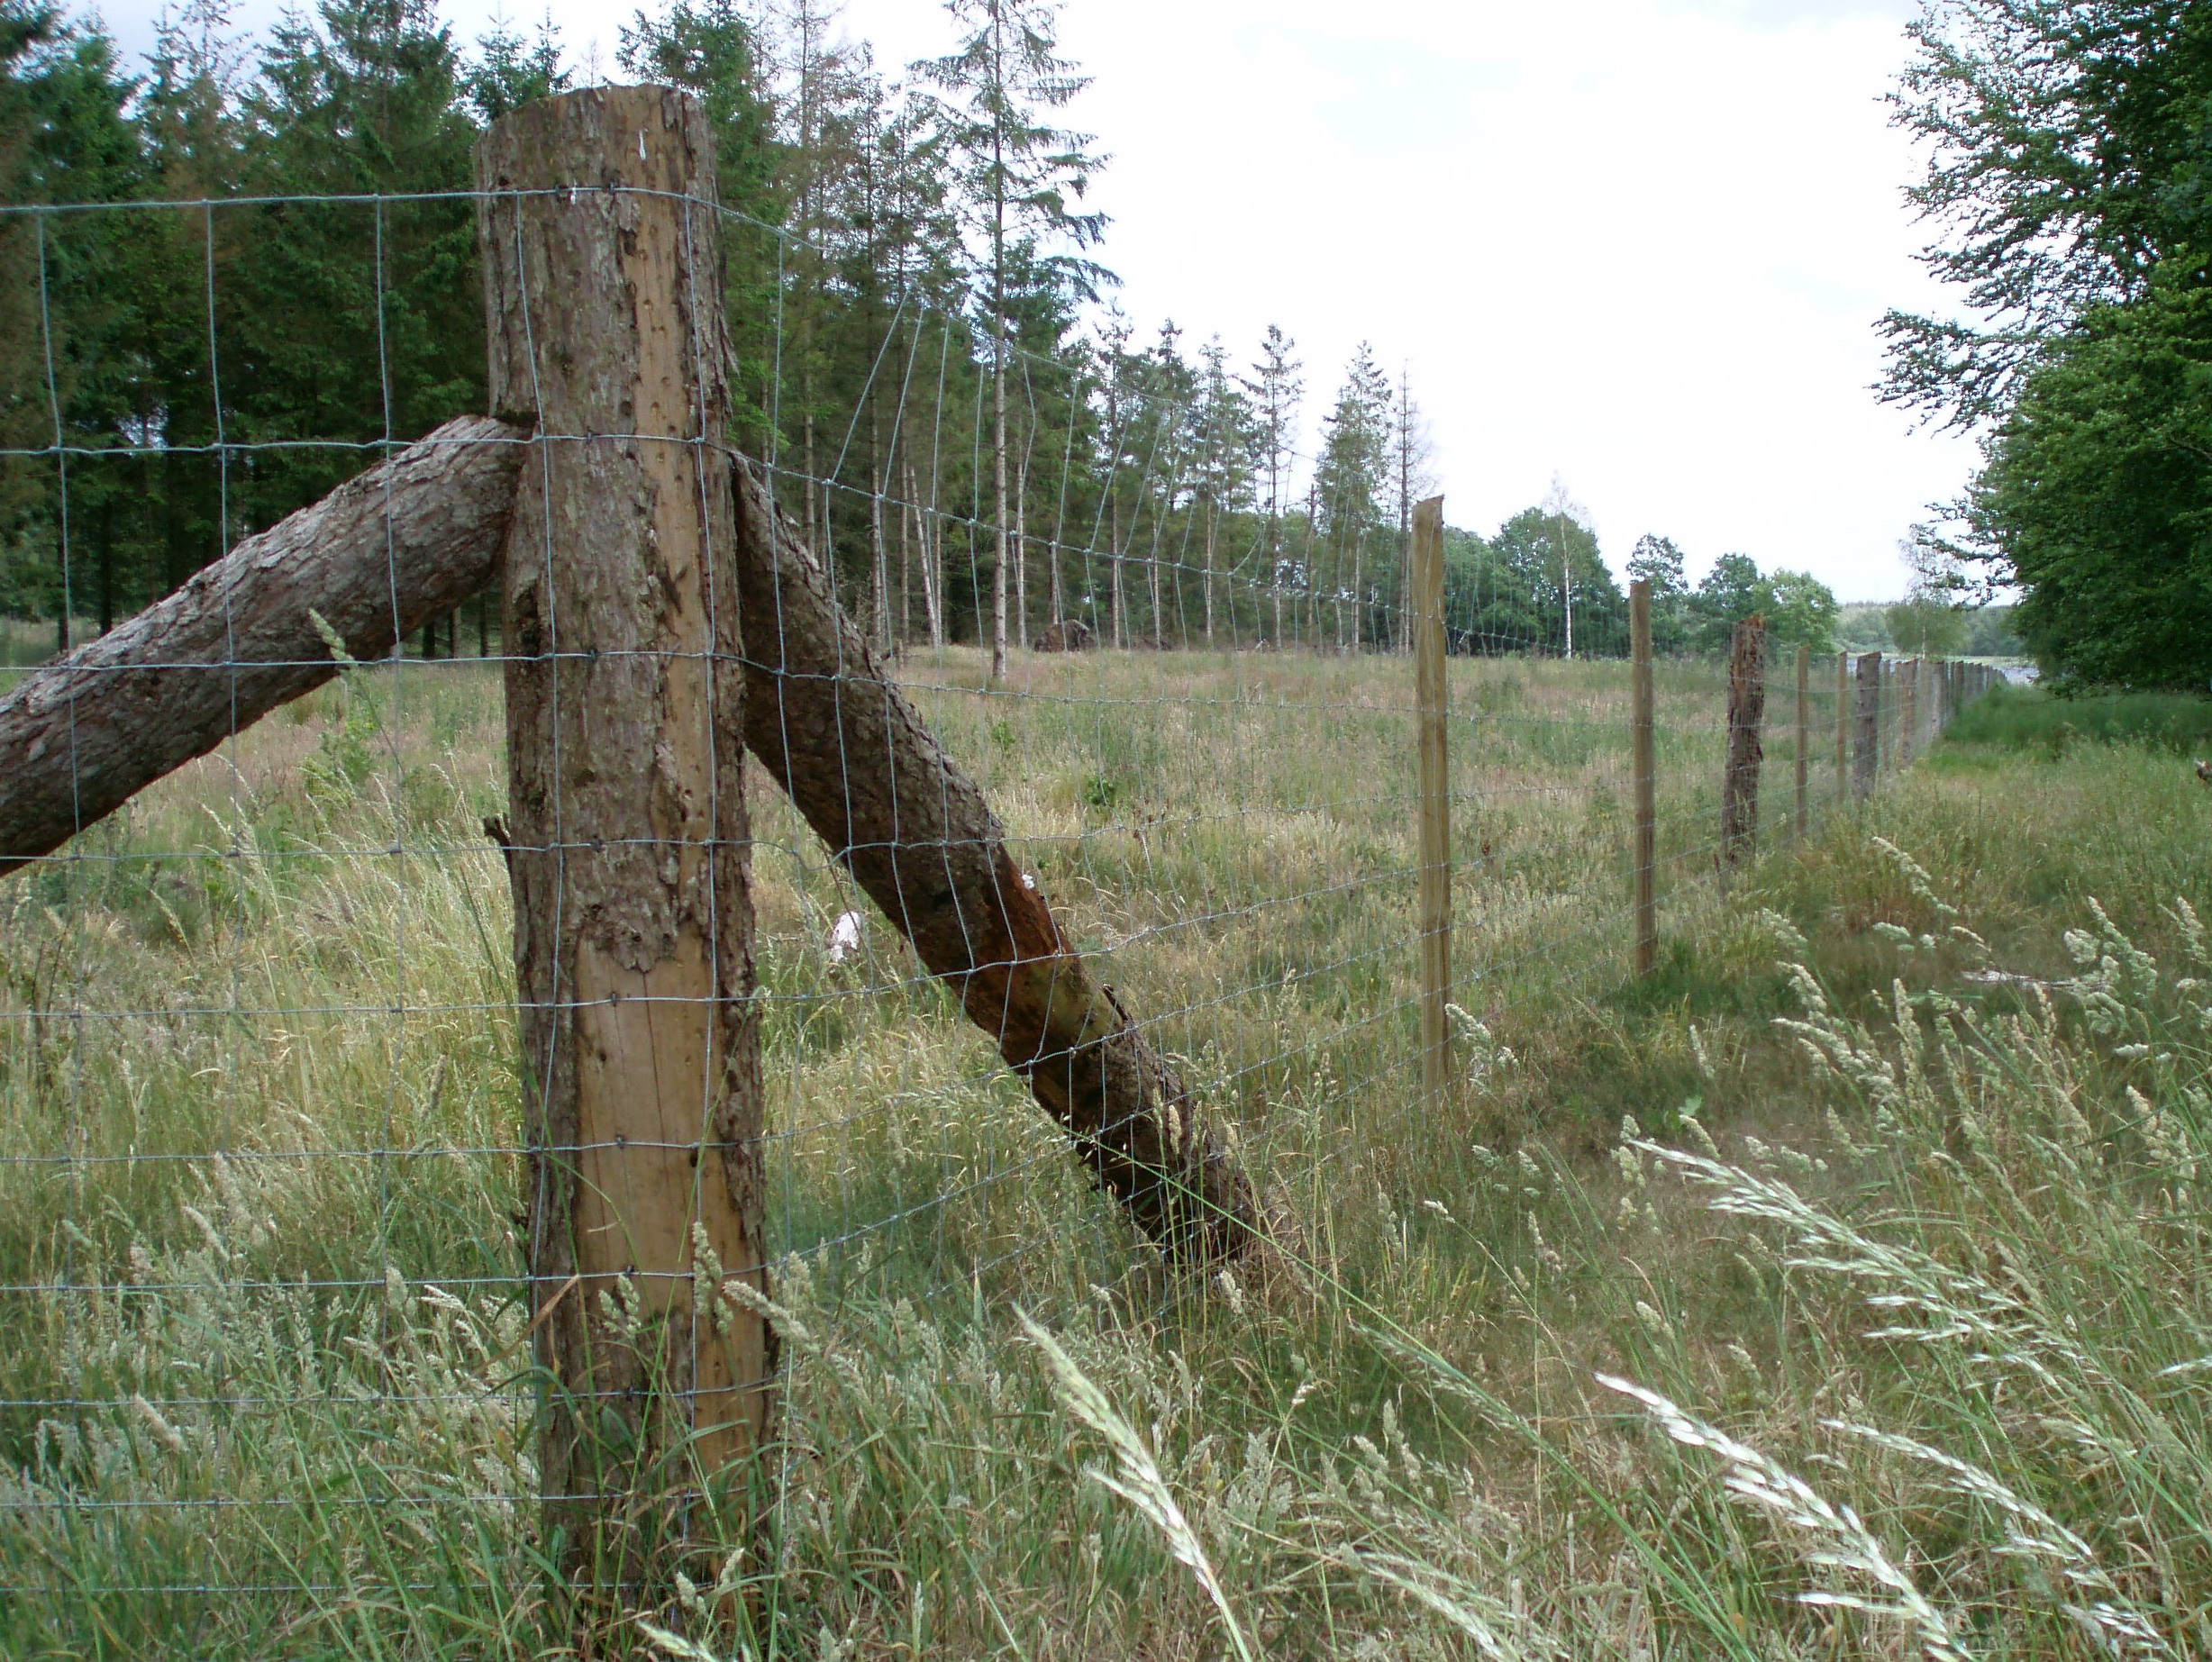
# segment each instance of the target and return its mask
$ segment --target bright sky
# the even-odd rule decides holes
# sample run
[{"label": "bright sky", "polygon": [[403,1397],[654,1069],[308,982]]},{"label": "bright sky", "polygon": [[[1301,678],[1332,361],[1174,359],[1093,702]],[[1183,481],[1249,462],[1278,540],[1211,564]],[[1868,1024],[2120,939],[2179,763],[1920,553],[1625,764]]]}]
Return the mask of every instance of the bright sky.
[{"label": "bright sky", "polygon": [[[1068,0],[1062,42],[1097,80],[1069,114],[1114,157],[1094,200],[1115,217],[1104,258],[1125,280],[1119,300],[1145,335],[1170,316],[1192,346],[1215,331],[1244,359],[1270,322],[1296,336],[1315,420],[1361,339],[1394,371],[1403,362],[1428,418],[1449,520],[1483,531],[1542,497],[1556,473],[1589,513],[1616,571],[1642,531],[1674,536],[1697,575],[1726,550],[1818,574],[1846,600],[1892,597],[1905,586],[1894,544],[1931,502],[1957,494],[1975,459],[1966,440],[1920,431],[1866,391],[1880,368],[1874,323],[1887,305],[1941,305],[1911,255],[1923,240],[1899,195],[1916,159],[1880,102],[1905,56],[1908,0]],[[849,0],[843,26],[888,68],[948,49],[952,23],[935,0]],[[555,0],[551,14],[579,59],[595,41],[611,73],[618,8]],[[129,47],[146,43],[159,0],[110,0],[107,14]],[[463,35],[479,30],[495,0],[447,0]],[[275,0],[244,0],[241,27],[275,14]],[[537,0],[512,0],[510,14],[533,17]]]}]

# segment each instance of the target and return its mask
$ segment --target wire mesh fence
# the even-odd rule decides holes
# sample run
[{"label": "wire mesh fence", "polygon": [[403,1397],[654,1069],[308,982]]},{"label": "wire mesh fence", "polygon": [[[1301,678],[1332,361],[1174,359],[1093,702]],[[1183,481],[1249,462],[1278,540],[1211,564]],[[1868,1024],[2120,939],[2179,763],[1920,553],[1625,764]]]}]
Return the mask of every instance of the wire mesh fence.
[{"label": "wire mesh fence", "polygon": [[[1299,455],[1261,387],[1240,404],[1217,358],[1192,379],[1122,347],[1009,347],[942,273],[840,303],[880,312],[869,350],[824,359],[806,316],[837,284],[826,251],[675,188],[617,183],[602,189],[9,211],[46,284],[91,241],[198,259],[205,306],[155,402],[46,318],[33,357],[50,431],[5,452],[34,556],[56,571],[59,647],[86,621],[106,632],[14,685],[6,709],[68,742],[12,755],[14,780],[59,779],[87,802],[84,755],[165,709],[163,686],[213,680],[229,704],[187,762],[54,849],[8,848],[0,1021],[0,1592],[11,1650],[274,1655],[316,1623],[470,1644],[563,1560],[545,1505],[636,1502],[589,1485],[635,1465],[544,1464],[549,1413],[628,1414],[650,1394],[680,1404],[655,1528],[723,1550],[744,1534],[705,1456],[701,1410],[768,1384],[773,1349],[717,1374],[704,1358],[793,1276],[820,1295],[960,1313],[1206,1297],[1206,1286],[1097,1181],[1116,1128],[1056,1125],[973,992],[1002,963],[977,946],[962,975],[931,961],[925,919],[878,904],[856,802],[897,766],[785,728],[764,749],[755,721],[825,679],[833,704],[890,684],[1004,829],[997,845],[1122,1021],[1181,1092],[1144,1101],[1227,1127],[1267,1228],[1324,1234],[1331,1167],[1433,1130],[1418,1090],[1417,811],[1407,500],[1383,513],[1336,450]],[[1460,1113],[1477,1136],[1482,1094],[1546,1008],[1628,975],[1634,801],[1625,598],[1560,559],[1516,566],[1449,539],[1444,551]],[[510,243],[506,405],[523,503],[461,600],[423,610],[408,584],[409,504],[388,482],[367,500],[382,615],[366,632],[312,617],[321,650],[269,658],[254,560],[211,566],[198,594],[229,649],[192,659],[114,656],[134,637],[117,597],[171,587],[252,532],[273,563],[290,514],[457,413],[393,369],[410,302],[469,223]],[[694,1106],[664,1139],[545,1135],[560,1031],[617,1032],[628,982],[564,958],[550,990],[517,981],[517,931],[587,928],[558,907],[631,857],[673,900],[629,1004],[656,1051],[605,1087]],[[327,426],[277,431],[256,419],[269,325],[235,323],[226,229],[249,216],[306,218],[361,255]],[[1655,665],[1656,841],[1662,941],[1718,905],[1725,666],[1670,657]],[[669,1250],[549,1277],[547,1175],[600,1161],[579,1204],[704,1153],[757,1175],[761,1233],[743,1260],[710,1248],[700,1183],[678,1185]],[[1769,652],[1757,840],[1771,849],[1851,801],[1859,682]],[[770,494],[850,625],[828,663],[794,658],[787,571],[742,606],[729,468]],[[577,298],[531,286],[565,249],[581,267],[635,258],[663,253],[670,310],[642,318],[632,349],[548,339]],[[635,569],[689,583],[625,643],[605,619],[529,609],[612,556],[592,513],[626,513],[657,478]],[[585,350],[647,359],[683,397],[596,429],[547,390]],[[1883,766],[1931,741],[1962,688],[1930,666],[1882,683]],[[549,1346],[571,1316],[600,1343],[681,1351],[675,1374],[581,1391]],[[517,802],[517,698],[548,714],[547,801]],[[625,660],[669,718],[665,732],[595,723]],[[630,795],[635,841],[573,831],[563,789]],[[718,242],[772,250],[770,291],[715,294]],[[238,692],[277,663],[320,683],[257,722]],[[700,980],[656,991],[689,907],[706,917]],[[710,805],[684,797],[659,746],[695,746]],[[952,874],[911,793],[894,831]],[[791,781],[799,774],[845,803],[842,841]],[[951,875],[924,900],[987,937]],[[77,389],[103,376],[123,387],[88,416]],[[533,859],[560,874],[518,919]],[[729,729],[744,683],[746,760]],[[625,1229],[647,1201],[605,1200]]]}]

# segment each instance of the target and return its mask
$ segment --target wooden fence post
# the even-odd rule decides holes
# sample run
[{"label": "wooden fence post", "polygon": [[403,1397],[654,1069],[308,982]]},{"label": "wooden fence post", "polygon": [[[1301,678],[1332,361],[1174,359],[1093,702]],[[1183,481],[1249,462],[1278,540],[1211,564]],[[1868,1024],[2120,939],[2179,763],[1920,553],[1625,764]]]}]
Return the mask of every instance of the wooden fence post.
[{"label": "wooden fence post", "polygon": [[1852,729],[1852,714],[1851,702],[1851,655],[1841,651],[1836,654],[1834,696],[1834,757],[1836,801],[1839,804],[1847,799],[1850,791],[1851,739]]},{"label": "wooden fence post", "polygon": [[1632,581],[1630,595],[1632,644],[1632,760],[1634,810],[1633,847],[1634,932],[1634,966],[1637,976],[1652,976],[1657,968],[1655,756],[1655,722],[1650,580]]},{"label": "wooden fence post", "polygon": [[1796,689],[1797,709],[1796,731],[1794,836],[1797,840],[1803,841],[1808,834],[1809,822],[1810,659],[1809,646],[1800,642],[1796,653]]},{"label": "wooden fence post", "polygon": [[1734,626],[1728,686],[1728,739],[1723,795],[1720,862],[1724,881],[1755,851],[1762,755],[1761,730],[1764,717],[1767,623],[1763,614],[1753,614]]},{"label": "wooden fence post", "polygon": [[1420,922],[1419,954],[1423,1095],[1429,1103],[1440,1103],[1449,1091],[1450,1040],[1446,1007],[1451,987],[1452,876],[1446,724],[1448,701],[1443,540],[1443,499],[1438,495],[1417,504],[1414,516],[1411,627],[1415,635],[1418,781],[1419,789]]},{"label": "wooden fence post", "polygon": [[544,1382],[539,1448],[545,1550],[569,1586],[580,1650],[593,1654],[624,1609],[652,1605],[715,1509],[745,1503],[751,1460],[769,1430],[774,1340],[755,1312],[718,1289],[717,1272],[765,1291],[761,1124],[743,755],[743,653],[733,577],[733,473],[722,451],[729,407],[712,131],[702,105],[672,88],[599,87],[528,104],[493,124],[476,154],[493,410],[535,429],[502,556],[510,817],[504,837],[514,895],[523,1071],[532,1345]]},{"label": "wooden fence post", "polygon": [[1900,769],[1909,765],[1920,748],[1920,735],[1918,731],[1920,666],[1923,660],[1915,658],[1900,661],[1898,669],[1899,690],[1899,738],[1897,749],[1898,766]]},{"label": "wooden fence post", "polygon": [[1857,661],[1856,682],[1856,731],[1852,760],[1852,794],[1856,800],[1870,797],[1876,786],[1880,763],[1880,738],[1882,653],[1872,652],[1862,655]]}]

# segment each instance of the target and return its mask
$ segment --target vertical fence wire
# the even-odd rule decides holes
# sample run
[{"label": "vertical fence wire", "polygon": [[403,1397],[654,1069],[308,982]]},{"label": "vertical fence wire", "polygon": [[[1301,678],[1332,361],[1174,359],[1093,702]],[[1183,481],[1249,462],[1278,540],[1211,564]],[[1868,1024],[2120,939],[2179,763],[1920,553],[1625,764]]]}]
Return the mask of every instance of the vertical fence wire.
[{"label": "vertical fence wire", "polygon": [[[237,1653],[371,1589],[530,1577],[534,1399],[521,1234],[523,1073],[548,1063],[518,1051],[506,872],[478,825],[505,813],[500,683],[519,642],[472,658],[405,638],[396,500],[382,504],[392,649],[256,724],[236,713],[251,640],[231,628],[224,662],[142,666],[167,677],[227,676],[233,713],[215,749],[9,878],[0,1010],[0,1325],[1,1592],[31,1623],[102,1627],[142,1648],[194,1600]],[[1349,1140],[1417,1134],[1420,1070],[1415,687],[1400,533],[1335,450],[1261,453],[1220,394],[1164,355],[1065,340],[1007,348],[1012,523],[994,521],[990,330],[957,286],[910,282],[833,396],[787,331],[794,286],[819,269],[787,232],[742,223],[775,244],[768,321],[738,345],[752,402],[737,431],[874,650],[833,676],[889,677],[1002,820],[1018,870],[1198,1103],[1242,1128],[1242,1158],[1298,1206]],[[1066,1140],[819,834],[755,766],[749,786],[772,1269],[825,1297],[901,1301],[947,1314],[1083,1303],[1105,1289],[1168,1305],[1184,1291],[1070,1155]],[[1444,604],[1459,1064],[1474,1082],[1558,1001],[1627,976],[1634,926],[1628,611],[1539,525],[1509,557],[1446,533]],[[213,559],[298,507],[269,482],[306,457],[337,478],[407,449],[393,369],[394,220],[425,199],[144,205],[114,213],[202,223],[207,430],[71,422],[46,297],[48,240],[67,212],[12,212],[37,238],[50,441],[0,450],[10,469],[41,468],[63,618],[70,614],[72,469],[140,464],[213,499],[199,552]],[[272,435],[250,421],[252,367],[224,366],[222,218],[279,209],[369,218],[372,422]],[[1711,659],[1662,656],[1652,669],[1661,952],[1716,907],[1726,673]],[[1800,676],[1794,645],[1771,651],[1759,847],[1788,843],[1802,790],[1816,822],[1848,804],[1843,748],[1860,682]],[[480,1560],[444,1571],[398,1550],[394,1519],[459,1511],[480,1526]],[[1882,686],[1882,767],[1932,735],[1931,668],[1908,734],[1894,684]],[[1006,674],[991,674],[992,548],[1015,560]],[[776,618],[746,617],[748,676],[767,665]],[[538,436],[541,483],[582,447]],[[835,754],[810,765],[872,771],[884,758]],[[709,609],[734,602],[710,559]],[[573,857],[555,801],[551,857]],[[545,655],[575,655],[549,615]],[[702,407],[681,442],[712,442]]]}]

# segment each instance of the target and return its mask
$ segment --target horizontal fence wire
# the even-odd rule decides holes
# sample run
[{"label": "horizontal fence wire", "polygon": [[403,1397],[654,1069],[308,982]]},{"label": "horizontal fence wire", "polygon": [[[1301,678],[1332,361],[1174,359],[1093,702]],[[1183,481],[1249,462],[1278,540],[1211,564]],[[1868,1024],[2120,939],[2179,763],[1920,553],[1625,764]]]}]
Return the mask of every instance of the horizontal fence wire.
[{"label": "horizontal fence wire", "polygon": [[[23,1631],[145,1630],[184,1604],[266,1604],[265,1631],[355,1602],[451,1586],[391,1550],[391,1514],[468,1512],[491,1561],[526,1577],[542,1507],[609,1497],[544,1493],[532,1432],[545,1386],[526,1265],[534,1159],[721,1147],[714,1137],[532,1141],[507,862],[669,854],[666,834],[508,840],[506,689],[636,658],[656,674],[779,673],[776,620],[745,616],[742,652],[610,649],[507,640],[496,593],[405,628],[395,554],[387,652],[361,662],[247,655],[67,664],[67,698],[89,704],[101,684],[298,669],[330,677],[0,879],[0,1588]],[[1337,411],[1309,453],[1219,359],[1060,332],[1001,346],[972,295],[939,277],[857,295],[805,241],[696,198],[639,191],[706,232],[773,246],[774,288],[730,296],[734,450],[751,459],[878,664],[1005,824],[1007,855],[1197,1103],[1239,1129],[1239,1158],[1295,1211],[1353,1145],[1419,1133],[1415,722],[1409,587],[1413,484]],[[831,849],[759,763],[747,764],[745,834],[676,840],[748,859],[769,1228],[758,1266],[832,1299],[902,1301],[949,1321],[1115,1295],[1167,1310],[1190,1292],[1088,1177],[1061,1135],[853,874],[873,843]],[[32,559],[50,569],[57,647],[128,614],[455,413],[394,371],[423,215],[448,226],[569,191],[0,208],[0,235],[32,238],[46,283],[97,229],[195,266],[187,359],[126,395],[93,395],[103,367],[44,308],[32,383],[1,390],[45,412],[44,431],[0,433]],[[1459,1056],[1471,1094],[1568,1000],[1607,995],[1629,978],[1633,792],[1627,601],[1564,513],[1491,541],[1448,531],[1444,555],[1456,1004],[1493,1053]],[[250,215],[309,210],[348,226],[368,313],[333,321],[329,345],[352,397],[313,431],[272,429],[235,238]],[[1722,917],[1720,800],[1728,720],[1725,664],[1685,653],[1655,666],[1661,932],[1684,939]],[[1798,738],[1794,648],[1768,655],[1759,846],[1793,837]],[[1807,791],[1816,821],[1851,803],[1835,742],[1857,715],[1824,653],[1808,679]],[[550,476],[585,456],[672,445],[703,466],[712,436],[516,434]],[[1884,767],[1933,742],[1949,706],[1883,682]],[[831,304],[880,319],[824,358],[807,322]],[[552,1013],[613,1008],[569,987],[541,1002]],[[693,1272],[643,1267],[635,1286],[688,1285]],[[809,763],[861,773],[881,758],[839,755]],[[580,560],[589,549],[548,546],[507,556]],[[63,683],[33,668],[8,696]]]}]

